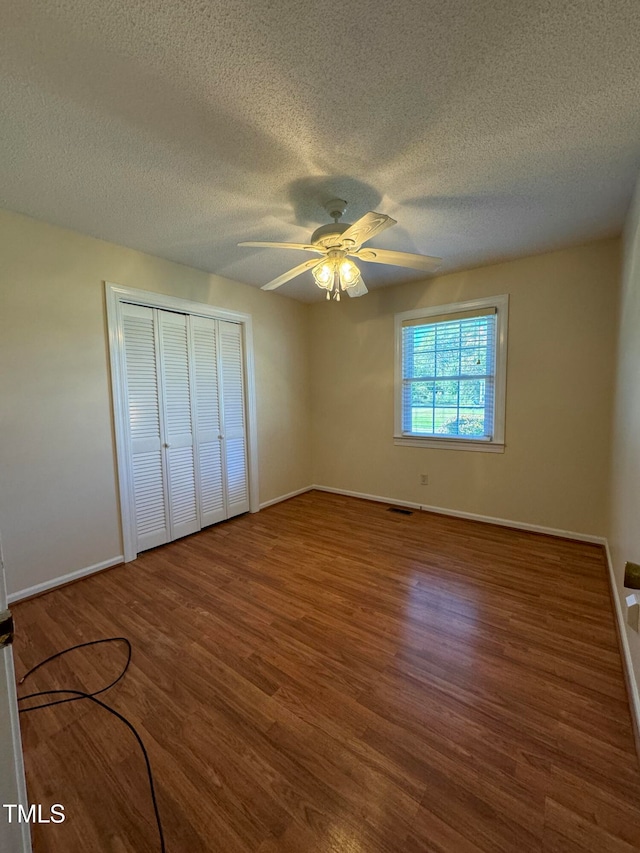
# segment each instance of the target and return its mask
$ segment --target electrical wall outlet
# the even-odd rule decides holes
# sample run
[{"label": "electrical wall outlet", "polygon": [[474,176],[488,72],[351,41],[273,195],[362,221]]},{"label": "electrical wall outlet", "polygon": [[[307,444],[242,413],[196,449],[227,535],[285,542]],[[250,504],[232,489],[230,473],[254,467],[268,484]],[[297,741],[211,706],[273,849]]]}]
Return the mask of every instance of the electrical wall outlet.
[{"label": "electrical wall outlet", "polygon": [[627,620],[627,624],[635,631],[639,631],[640,601],[640,594],[636,593],[626,596]]},{"label": "electrical wall outlet", "polygon": [[420,479],[421,486],[422,485],[428,485],[428,475],[426,474],[421,474]]}]

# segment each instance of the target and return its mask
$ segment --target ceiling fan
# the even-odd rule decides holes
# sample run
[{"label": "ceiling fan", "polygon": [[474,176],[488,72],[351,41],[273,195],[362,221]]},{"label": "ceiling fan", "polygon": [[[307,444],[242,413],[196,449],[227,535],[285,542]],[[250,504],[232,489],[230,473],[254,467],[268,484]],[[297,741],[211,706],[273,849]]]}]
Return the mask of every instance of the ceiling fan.
[{"label": "ceiling fan", "polygon": [[323,257],[305,261],[262,286],[262,290],[273,290],[310,269],[317,285],[326,291],[326,298],[339,301],[341,292],[345,291],[352,297],[362,296],[368,292],[358,268],[351,258],[367,262],[406,267],[426,272],[434,271],[441,264],[441,259],[424,255],[379,249],[362,248],[362,244],[397,222],[390,217],[376,212],[369,212],[352,224],[339,222],[347,207],[347,202],[341,199],[333,199],[323,206],[334,222],[320,227],[313,232],[309,243],[239,242],[239,246],[294,249],[312,252]]}]

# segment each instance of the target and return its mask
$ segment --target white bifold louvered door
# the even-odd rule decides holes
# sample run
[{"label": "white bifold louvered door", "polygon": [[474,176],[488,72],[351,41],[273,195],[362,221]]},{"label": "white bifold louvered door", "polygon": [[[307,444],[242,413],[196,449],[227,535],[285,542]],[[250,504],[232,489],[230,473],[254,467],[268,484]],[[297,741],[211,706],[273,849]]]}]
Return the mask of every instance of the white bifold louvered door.
[{"label": "white bifold louvered door", "polygon": [[192,316],[193,358],[197,436],[199,461],[198,470],[200,485],[202,527],[247,511],[249,506],[243,352],[242,327],[235,323],[196,316]]},{"label": "white bifold louvered door", "polygon": [[158,347],[155,309],[125,303],[122,307],[126,370],[125,377],[132,477],[137,539],[137,549],[141,551],[168,542],[170,538],[167,505],[166,483],[160,423],[160,385],[157,368],[158,358]]},{"label": "white bifold louvered door", "polygon": [[123,321],[128,417],[137,549],[141,551],[194,532],[203,527],[249,510],[242,326],[236,323],[123,303]]},{"label": "white bifold louvered door", "polygon": [[221,367],[223,439],[224,465],[226,478],[227,517],[231,517],[249,510],[249,492],[248,487],[246,425],[244,398],[242,329],[240,324],[217,320],[219,328],[219,347]]},{"label": "white bifold louvered door", "polygon": [[165,457],[170,535],[171,540],[196,532],[200,527],[196,490],[194,447],[194,434],[192,414],[190,368],[187,315],[165,311],[158,311],[159,347],[159,371],[161,382],[163,414],[161,425]]},{"label": "white bifold louvered door", "polygon": [[198,441],[198,474],[200,490],[201,527],[213,524],[226,518],[225,480],[222,449],[222,430],[219,394],[218,321],[206,317],[191,316],[193,347],[193,371],[195,394],[195,416]]}]

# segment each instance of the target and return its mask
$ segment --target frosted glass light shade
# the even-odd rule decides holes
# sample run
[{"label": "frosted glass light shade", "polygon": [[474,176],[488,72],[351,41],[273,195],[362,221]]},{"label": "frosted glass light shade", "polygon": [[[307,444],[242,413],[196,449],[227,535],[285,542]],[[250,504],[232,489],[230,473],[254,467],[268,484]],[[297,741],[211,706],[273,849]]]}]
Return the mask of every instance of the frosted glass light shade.
[{"label": "frosted glass light shade", "polygon": [[355,285],[360,279],[360,273],[358,267],[349,259],[342,257],[331,257],[320,262],[311,270],[315,281],[318,286],[329,291],[345,290]]},{"label": "frosted glass light shade", "polygon": [[346,289],[356,283],[360,274],[356,265],[352,261],[345,259],[340,262],[339,271],[340,281],[342,289]]},{"label": "frosted glass light shade", "polygon": [[332,261],[324,261],[312,268],[312,273],[317,285],[322,288],[330,290],[332,289],[334,280],[335,266]]}]

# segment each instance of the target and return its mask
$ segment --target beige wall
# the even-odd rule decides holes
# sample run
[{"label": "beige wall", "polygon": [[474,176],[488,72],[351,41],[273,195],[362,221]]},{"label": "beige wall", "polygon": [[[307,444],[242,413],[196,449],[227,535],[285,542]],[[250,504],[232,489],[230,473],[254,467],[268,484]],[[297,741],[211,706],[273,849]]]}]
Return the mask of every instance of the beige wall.
[{"label": "beige wall", "polygon": [[[612,240],[374,292],[364,299],[308,305],[13,214],[0,212],[0,401],[0,528],[11,591],[21,590],[122,554],[110,402],[103,280],[249,312],[254,318],[261,502],[315,484],[595,535],[606,533],[613,367],[620,243]],[[511,295],[505,454],[394,447],[393,443],[393,315],[398,311],[507,292]],[[429,486],[419,485],[420,473],[429,474]]]},{"label": "beige wall", "polygon": [[308,306],[241,284],[16,215],[0,211],[0,528],[10,592],[21,590],[122,554],[111,416],[103,281],[174,295],[248,313],[253,315],[259,436],[260,499],[261,503],[309,484],[309,435]]},{"label": "beige wall", "polygon": [[[612,238],[579,247],[435,278],[430,281],[374,291],[364,298],[312,305],[312,411],[314,484],[593,535],[606,534],[610,441],[610,427],[620,242]],[[423,306],[437,305],[509,292],[510,296],[506,426],[506,452],[502,454],[393,446],[394,314]],[[421,473],[429,474],[429,486],[420,486]]]},{"label": "beige wall", "polygon": [[[625,614],[625,595],[633,591],[623,589],[624,565],[626,561],[640,562],[640,179],[627,222],[624,237],[624,260],[620,301],[620,320],[616,370],[611,497],[611,516],[608,536],[618,596]],[[635,680],[632,690],[636,708],[637,719],[640,724],[640,638],[637,632],[625,625],[626,637],[629,647]]]}]

